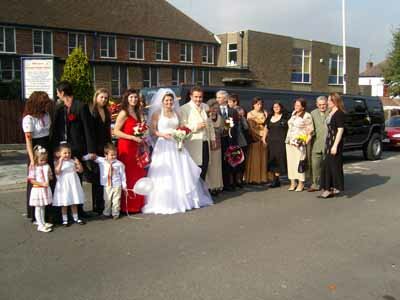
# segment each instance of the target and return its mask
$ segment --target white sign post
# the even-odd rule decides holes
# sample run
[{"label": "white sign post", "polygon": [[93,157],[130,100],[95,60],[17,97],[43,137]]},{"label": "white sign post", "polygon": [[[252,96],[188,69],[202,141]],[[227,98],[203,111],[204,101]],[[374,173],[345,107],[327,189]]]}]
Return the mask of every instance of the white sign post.
[{"label": "white sign post", "polygon": [[53,58],[41,58],[25,57],[22,58],[23,94],[23,98],[26,99],[35,91],[42,91],[48,94],[49,98],[54,99],[54,62]]}]

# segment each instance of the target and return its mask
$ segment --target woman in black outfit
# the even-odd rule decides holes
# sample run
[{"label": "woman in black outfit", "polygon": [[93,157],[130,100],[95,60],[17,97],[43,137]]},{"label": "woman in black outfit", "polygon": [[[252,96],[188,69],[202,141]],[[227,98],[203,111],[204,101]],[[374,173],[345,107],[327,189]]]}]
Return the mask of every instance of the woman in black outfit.
[{"label": "woman in black outfit", "polygon": [[280,181],[279,177],[287,172],[286,151],[285,141],[287,133],[288,127],[288,120],[287,115],[282,104],[278,102],[275,102],[272,107],[272,111],[266,121],[266,129],[262,140],[264,144],[268,145],[268,165],[267,169],[274,174],[274,178],[272,183],[270,186],[271,188],[280,187]]},{"label": "woman in black outfit", "polygon": [[[94,96],[92,105],[90,107],[90,111],[93,118],[94,129],[94,133],[96,144],[96,156],[104,156],[104,146],[109,143],[111,143],[111,116],[109,111],[107,107],[109,99],[109,93],[107,89],[101,88],[96,91]],[[100,177],[99,168],[97,164],[91,161],[88,161],[92,170],[92,191],[93,211],[99,213],[97,214],[102,214],[104,209],[103,188],[100,184]]]},{"label": "woman in black outfit", "polygon": [[322,165],[321,176],[321,187],[323,191],[319,197],[324,198],[329,198],[337,195],[344,190],[343,156],[343,138],[345,117],[343,100],[338,93],[331,93],[328,99],[328,108],[331,109],[326,121],[327,123],[327,134],[325,148],[325,158]]}]

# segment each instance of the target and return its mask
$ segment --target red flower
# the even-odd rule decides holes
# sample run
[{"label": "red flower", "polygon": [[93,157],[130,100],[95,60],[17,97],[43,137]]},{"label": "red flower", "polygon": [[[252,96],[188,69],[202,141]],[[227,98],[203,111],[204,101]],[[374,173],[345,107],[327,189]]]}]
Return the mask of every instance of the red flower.
[{"label": "red flower", "polygon": [[192,132],[188,127],[184,126],[180,126],[176,129],[179,130],[185,131],[186,135],[190,134]]},{"label": "red flower", "polygon": [[67,117],[68,121],[71,122],[76,120],[76,115],[72,114],[74,113],[69,113]]}]

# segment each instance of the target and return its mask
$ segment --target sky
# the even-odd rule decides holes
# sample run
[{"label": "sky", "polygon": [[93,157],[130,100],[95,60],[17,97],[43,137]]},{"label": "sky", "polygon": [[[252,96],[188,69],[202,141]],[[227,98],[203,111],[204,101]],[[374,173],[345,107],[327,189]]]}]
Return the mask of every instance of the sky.
[{"label": "sky", "polygon": [[[295,37],[309,40],[313,40],[342,45],[342,0],[198,0],[169,0],[169,2],[213,33],[233,32],[243,30],[253,30]],[[378,63],[384,60],[391,49],[392,33],[395,29],[400,27],[400,0],[346,0],[346,8],[347,20],[346,25],[347,45],[360,48],[360,71],[364,70],[367,61]]]}]

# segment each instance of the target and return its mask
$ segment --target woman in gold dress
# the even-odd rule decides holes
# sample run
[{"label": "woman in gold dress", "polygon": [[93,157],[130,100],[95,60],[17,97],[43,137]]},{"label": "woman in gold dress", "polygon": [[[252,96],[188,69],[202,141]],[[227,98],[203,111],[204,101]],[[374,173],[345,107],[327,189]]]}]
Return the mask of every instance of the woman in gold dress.
[{"label": "woman in gold dress", "polygon": [[252,104],[253,109],[247,115],[249,129],[253,143],[250,144],[248,150],[248,156],[246,162],[245,175],[244,175],[246,183],[250,183],[257,184],[266,183],[268,179],[267,172],[267,150],[266,145],[262,142],[262,138],[265,130],[266,113],[264,112],[263,101],[260,97],[254,97]]}]

